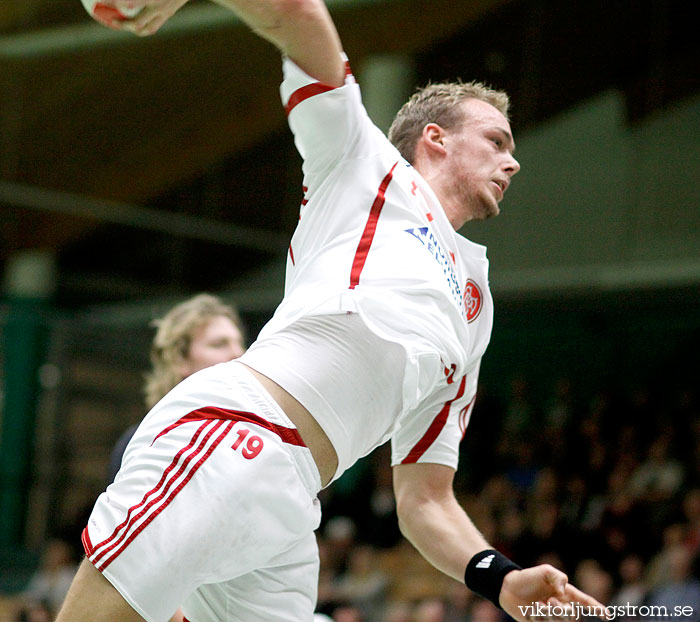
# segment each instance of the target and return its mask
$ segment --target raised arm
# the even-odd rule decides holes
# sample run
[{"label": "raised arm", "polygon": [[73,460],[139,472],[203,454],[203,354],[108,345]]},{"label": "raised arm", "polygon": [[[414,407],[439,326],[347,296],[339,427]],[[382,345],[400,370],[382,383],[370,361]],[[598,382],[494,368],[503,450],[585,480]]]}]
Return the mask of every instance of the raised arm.
[{"label": "raised arm", "polygon": [[309,75],[330,86],[339,86],[343,84],[345,75],[345,67],[341,57],[342,47],[337,31],[323,0],[214,0],[219,4],[235,12],[255,32],[272,43]]},{"label": "raised arm", "polygon": [[[488,551],[491,547],[477,529],[457,501],[453,492],[453,470],[445,465],[419,464],[400,464],[393,468],[394,487],[401,531],[430,563],[446,574],[460,581],[465,581],[465,571],[470,561],[472,588],[477,585],[486,589],[477,592],[488,597],[490,589],[496,584],[493,600],[513,618],[524,622],[534,615],[531,608],[538,603],[554,606],[575,605],[603,610],[602,605],[570,584],[565,574],[548,564],[522,570],[506,564],[502,573],[498,574],[498,563],[507,559],[496,554],[497,560]],[[475,576],[475,569],[478,574],[483,570],[483,578]],[[474,569],[474,559],[482,562]]]},{"label": "raised arm", "polygon": [[[307,73],[324,84],[339,86],[344,83],[345,69],[341,56],[341,41],[323,0],[214,0],[220,5],[232,11],[258,35],[274,44],[281,52],[289,57]],[[141,9],[135,18],[111,22],[111,26],[116,29],[127,30],[141,36],[153,35],[187,0],[105,0],[118,8]]]}]

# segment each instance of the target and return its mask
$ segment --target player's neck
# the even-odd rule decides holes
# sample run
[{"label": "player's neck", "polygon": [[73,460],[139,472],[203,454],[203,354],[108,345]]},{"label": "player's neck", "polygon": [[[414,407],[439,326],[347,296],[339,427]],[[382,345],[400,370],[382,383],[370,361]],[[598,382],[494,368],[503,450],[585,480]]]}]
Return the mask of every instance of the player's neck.
[{"label": "player's neck", "polygon": [[451,225],[457,232],[470,218],[465,212],[463,203],[463,199],[455,189],[455,185],[448,177],[440,165],[430,158],[420,156],[418,152],[414,163],[414,167],[427,183],[430,187],[443,209]]},{"label": "player's neck", "polygon": [[454,192],[450,192],[450,186],[446,187],[440,183],[441,177],[433,176],[432,179],[426,179],[442,207],[449,222],[456,231],[460,229],[470,218],[465,215],[465,211],[460,197],[455,196]]}]

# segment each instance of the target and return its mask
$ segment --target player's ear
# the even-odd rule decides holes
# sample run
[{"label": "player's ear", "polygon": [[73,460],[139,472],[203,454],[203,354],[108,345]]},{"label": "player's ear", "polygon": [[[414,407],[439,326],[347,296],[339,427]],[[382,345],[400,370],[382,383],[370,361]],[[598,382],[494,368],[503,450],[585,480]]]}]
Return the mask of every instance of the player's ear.
[{"label": "player's ear", "polygon": [[438,153],[446,153],[444,142],[445,135],[445,131],[442,127],[435,123],[429,123],[424,126],[422,133],[421,138],[428,150]]}]

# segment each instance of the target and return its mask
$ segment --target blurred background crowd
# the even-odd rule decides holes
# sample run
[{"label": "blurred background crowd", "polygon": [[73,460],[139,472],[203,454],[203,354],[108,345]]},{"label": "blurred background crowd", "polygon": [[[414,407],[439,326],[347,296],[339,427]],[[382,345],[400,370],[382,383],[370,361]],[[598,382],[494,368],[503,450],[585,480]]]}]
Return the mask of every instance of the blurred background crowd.
[{"label": "blurred background crowd", "polygon": [[[577,395],[575,379],[561,378],[552,385],[548,401],[538,405],[530,400],[525,376],[512,379],[509,397],[482,396],[465,438],[457,488],[464,506],[493,545],[523,565],[547,562],[567,572],[571,580],[607,605],[625,605],[627,617],[644,620],[636,606],[692,606],[691,620],[700,617],[700,555],[700,396],[694,382],[674,393],[640,384],[628,393],[605,387],[587,396]],[[327,490],[325,525],[320,534],[325,563],[321,586],[321,606],[338,620],[406,622],[451,622],[500,618],[499,611],[471,595],[461,586],[432,574],[402,542],[396,524],[386,455],[380,451],[364,464],[352,487]]]},{"label": "blurred background crowd", "polygon": [[[577,585],[608,605],[626,606],[624,619],[645,619],[634,606],[692,607],[688,620],[697,620],[700,612],[700,394],[695,382],[641,382],[627,392],[604,386],[585,396],[578,391],[575,379],[563,376],[552,383],[547,399],[538,403],[530,395],[526,374],[512,377],[507,391],[481,392],[464,440],[456,488],[464,507],[494,546],[524,566],[545,562],[564,570]],[[322,559],[318,611],[336,622],[498,622],[504,615],[490,604],[470,594],[464,586],[432,569],[402,538],[398,528],[392,490],[388,446],[382,446],[322,493],[324,520],[317,534]],[[15,621],[49,622],[69,585],[80,553],[77,535],[67,532],[46,542],[39,564],[20,593],[13,595]]]}]

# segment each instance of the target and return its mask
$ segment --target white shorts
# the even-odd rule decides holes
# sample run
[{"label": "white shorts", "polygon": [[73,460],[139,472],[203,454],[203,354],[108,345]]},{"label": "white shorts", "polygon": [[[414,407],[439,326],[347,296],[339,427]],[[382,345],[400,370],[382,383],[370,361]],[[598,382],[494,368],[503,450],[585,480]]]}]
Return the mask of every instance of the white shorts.
[{"label": "white shorts", "polygon": [[316,495],[321,486],[319,473],[308,450],[290,420],[244,366],[234,361],[206,369],[181,382],[146,416],[128,446],[117,478],[97,500],[82,539],[88,559],[147,622],[166,622],[180,605],[190,622],[311,621],[316,601],[318,574],[318,554],[314,533],[320,522],[320,507]]}]

